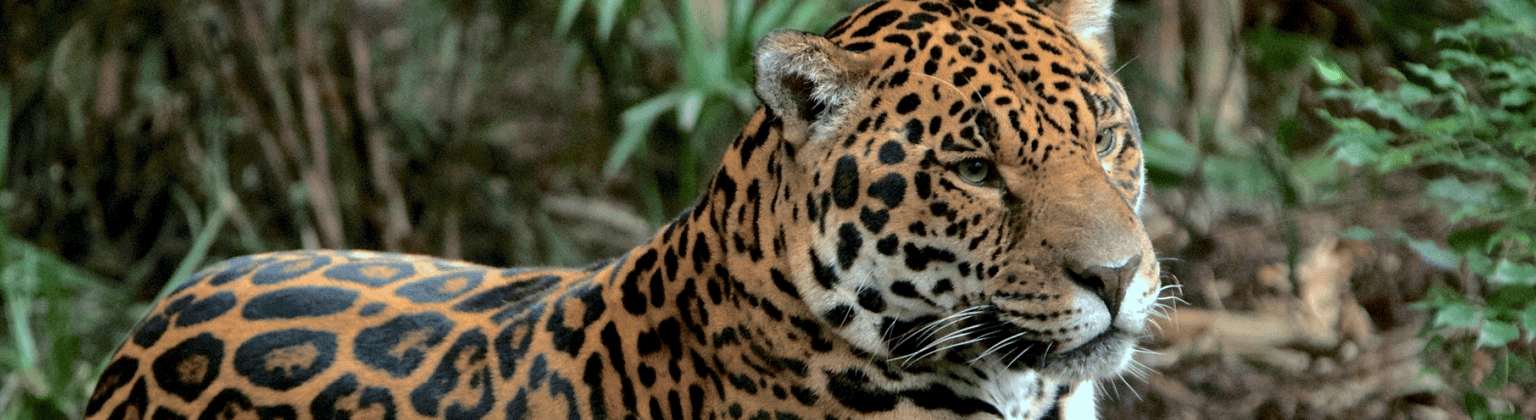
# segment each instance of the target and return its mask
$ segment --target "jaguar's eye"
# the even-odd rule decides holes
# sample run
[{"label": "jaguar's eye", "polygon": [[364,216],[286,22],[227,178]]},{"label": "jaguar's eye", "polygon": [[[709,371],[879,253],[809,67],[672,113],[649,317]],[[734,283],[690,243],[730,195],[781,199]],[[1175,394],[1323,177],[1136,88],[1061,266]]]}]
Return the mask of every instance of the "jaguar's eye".
[{"label": "jaguar's eye", "polygon": [[1115,146],[1117,141],[1116,130],[1112,129],[1106,129],[1099,132],[1095,141],[1096,152],[1099,157],[1105,157]]},{"label": "jaguar's eye", "polygon": [[990,184],[995,175],[991,163],[983,159],[973,158],[959,162],[954,168],[955,171],[963,181],[976,185],[985,185]]}]

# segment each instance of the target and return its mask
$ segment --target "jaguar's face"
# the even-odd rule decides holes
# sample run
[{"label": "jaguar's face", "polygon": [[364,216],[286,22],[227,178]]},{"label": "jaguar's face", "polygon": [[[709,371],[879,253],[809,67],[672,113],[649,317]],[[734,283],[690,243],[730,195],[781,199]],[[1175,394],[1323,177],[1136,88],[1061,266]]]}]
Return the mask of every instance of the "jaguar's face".
[{"label": "jaguar's face", "polygon": [[811,309],[853,345],[873,355],[916,363],[941,357],[1016,369],[1035,369],[1063,379],[1080,380],[1114,374],[1126,366],[1159,292],[1157,263],[1136,212],[1143,192],[1139,131],[1123,93],[1095,56],[1051,16],[1023,5],[967,14],[934,7],[891,3],[861,12],[829,31],[832,42],[806,35],[781,33],[764,42],[759,58],[759,90],[762,95],[764,61],[827,56],[829,80],[791,66],[777,78],[779,85],[805,92],[798,105],[775,107],[772,92],[762,96],[784,121],[785,138],[804,137],[785,171],[795,174],[784,195],[797,202],[809,235],[790,238],[800,289]]}]

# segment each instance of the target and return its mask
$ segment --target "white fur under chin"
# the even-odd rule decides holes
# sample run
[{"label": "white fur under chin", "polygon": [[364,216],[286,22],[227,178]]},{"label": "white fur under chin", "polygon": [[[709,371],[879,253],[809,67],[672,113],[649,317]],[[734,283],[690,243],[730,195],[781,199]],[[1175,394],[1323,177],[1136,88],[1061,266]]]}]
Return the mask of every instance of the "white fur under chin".
[{"label": "white fur under chin", "polygon": [[1019,371],[986,369],[992,379],[982,384],[982,394],[1002,415],[1005,420],[1037,419],[1047,414],[1044,410],[1053,406],[1053,400],[1059,399],[1063,400],[1062,415],[1065,420],[1097,420],[1095,385],[1092,381],[1083,381],[1076,386],[1074,392],[1066,396],[1050,396],[1045,394],[1058,386],[1052,381],[1043,379],[1037,371],[1029,370]]},{"label": "white fur under chin", "polygon": [[1038,372],[1032,370],[1020,371],[1001,370],[992,372],[991,380],[982,384],[982,395],[1008,420],[1023,420],[1029,418],[1037,418],[1043,414],[1039,409],[1048,406],[1047,400],[1042,398],[1042,380]]},{"label": "white fur under chin", "polygon": [[1095,384],[1091,381],[1084,381],[1075,386],[1075,391],[1069,396],[1065,398],[1063,410],[1063,420],[1092,420],[1097,419]]}]

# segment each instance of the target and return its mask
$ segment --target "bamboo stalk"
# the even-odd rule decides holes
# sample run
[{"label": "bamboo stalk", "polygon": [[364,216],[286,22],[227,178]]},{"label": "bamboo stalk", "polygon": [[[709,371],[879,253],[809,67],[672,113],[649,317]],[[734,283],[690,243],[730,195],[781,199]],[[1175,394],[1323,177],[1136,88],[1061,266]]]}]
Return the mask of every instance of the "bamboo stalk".
[{"label": "bamboo stalk", "polygon": [[334,181],[331,173],[329,148],[323,112],[321,108],[319,86],[312,63],[318,59],[312,28],[302,24],[295,28],[298,54],[298,71],[300,94],[300,102],[303,112],[305,134],[309,144],[311,161],[304,173],[307,190],[320,232],[322,241],[326,247],[339,248],[345,245],[344,233]]},{"label": "bamboo stalk", "polygon": [[385,200],[382,239],[385,250],[400,251],[403,240],[412,228],[406,209],[403,191],[400,183],[394,172],[385,133],[378,125],[378,112],[372,88],[371,59],[367,44],[361,31],[350,27],[347,31],[347,40],[354,71],[354,87],[356,106],[361,119],[367,145],[370,177]]}]

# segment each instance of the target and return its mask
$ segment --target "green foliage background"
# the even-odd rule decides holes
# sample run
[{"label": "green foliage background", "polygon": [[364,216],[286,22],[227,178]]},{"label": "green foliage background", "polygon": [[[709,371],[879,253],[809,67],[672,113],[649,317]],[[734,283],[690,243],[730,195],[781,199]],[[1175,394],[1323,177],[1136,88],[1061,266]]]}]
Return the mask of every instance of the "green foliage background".
[{"label": "green foliage background", "polygon": [[[74,418],[103,359],[167,282],[217,259],[270,250],[319,247],[362,248],[442,255],[495,265],[572,265],[620,253],[693,200],[724,146],[756,104],[749,85],[752,42],[774,28],[819,31],[860,3],[771,0],[545,0],[518,2],[463,0],[320,2],[281,0],[174,1],[160,2],[7,2],[0,44],[0,286],[6,329],[0,340],[0,418]],[[1435,267],[1437,274],[1394,291],[1418,309],[1371,315],[1380,324],[1420,324],[1462,410],[1472,419],[1532,416],[1498,390],[1513,386],[1536,392],[1530,345],[1536,318],[1536,209],[1531,177],[1536,158],[1535,8],[1530,1],[1123,1],[1115,15],[1117,70],[1143,119],[1149,174],[1163,208],[1174,202],[1221,202],[1275,224],[1292,266],[1304,245],[1297,221],[1306,214],[1328,213],[1346,223],[1338,235],[1374,243]],[[1421,202],[1434,222],[1371,223],[1361,208],[1405,198]],[[1188,207],[1170,217],[1195,238],[1161,254],[1199,262],[1201,236],[1214,228]],[[1495,373],[1472,379],[1465,366],[1482,354],[1496,357]],[[1235,89],[1250,92],[1234,111],[1225,98]]]},{"label": "green foliage background", "polygon": [[[1536,386],[1536,371],[1529,346],[1536,334],[1536,205],[1532,176],[1536,160],[1536,23],[1536,4],[1525,2],[1493,2],[1486,15],[1434,31],[1433,40],[1441,46],[1431,64],[1405,63],[1402,72],[1391,70],[1396,89],[1378,89],[1360,85],[1329,61],[1315,61],[1319,76],[1329,85],[1322,96],[1349,105],[1350,117],[1337,117],[1325,110],[1317,111],[1337,130],[1327,143],[1337,160],[1365,171],[1359,176],[1378,177],[1415,169],[1434,169],[1422,187],[1425,204],[1437,209],[1459,227],[1444,239],[1448,247],[1398,231],[1391,234],[1410,245],[1420,257],[1461,276],[1463,291],[1444,284],[1433,287],[1420,306],[1433,314],[1425,329],[1433,353],[1451,360],[1451,367],[1439,372],[1460,388],[1464,407],[1473,419],[1518,419],[1527,414],[1490,402],[1488,395],[1512,383],[1529,389]],[[1467,366],[1476,351],[1494,354],[1497,363],[1489,376],[1474,380]]]}]

